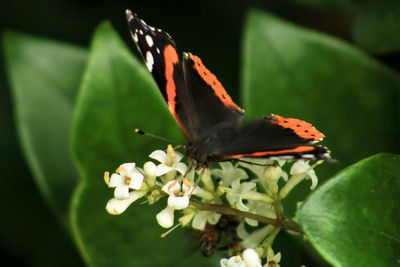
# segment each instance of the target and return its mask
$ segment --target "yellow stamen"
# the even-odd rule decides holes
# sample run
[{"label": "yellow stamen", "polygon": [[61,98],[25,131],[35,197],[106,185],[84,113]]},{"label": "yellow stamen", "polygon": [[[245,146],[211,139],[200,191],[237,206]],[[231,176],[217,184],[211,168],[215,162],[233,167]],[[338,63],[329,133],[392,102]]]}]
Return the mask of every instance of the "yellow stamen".
[{"label": "yellow stamen", "polygon": [[191,185],[189,181],[185,178],[182,178],[182,180],[183,184],[184,184],[188,187],[192,186]]},{"label": "yellow stamen", "polygon": [[168,190],[175,186],[178,181],[179,180],[176,180],[168,186]]},{"label": "yellow stamen", "polygon": [[131,183],[131,178],[129,177],[125,177],[125,184],[128,185]]},{"label": "yellow stamen", "polygon": [[167,160],[168,158],[167,162],[163,163],[170,167],[172,167],[176,159],[176,154],[172,146],[170,145],[168,145],[167,150],[167,156],[168,154]]},{"label": "yellow stamen", "polygon": [[237,255],[234,260],[236,263],[240,262],[241,258],[241,256],[239,255]]},{"label": "yellow stamen", "polygon": [[115,172],[119,174],[123,171],[125,171],[125,168],[121,166],[117,168]]},{"label": "yellow stamen", "polygon": [[108,185],[110,180],[109,173],[107,170],[104,174],[104,180],[107,185]]}]

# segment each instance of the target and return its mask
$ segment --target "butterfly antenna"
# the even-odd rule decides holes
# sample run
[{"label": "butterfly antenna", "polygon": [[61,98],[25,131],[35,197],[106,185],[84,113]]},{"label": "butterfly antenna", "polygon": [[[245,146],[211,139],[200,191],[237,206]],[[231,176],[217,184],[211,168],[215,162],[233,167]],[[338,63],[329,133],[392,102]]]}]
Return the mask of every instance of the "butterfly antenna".
[{"label": "butterfly antenna", "polygon": [[166,142],[170,144],[180,144],[177,141],[173,140],[163,137],[149,133],[145,132],[142,130],[137,128],[137,129],[134,130],[134,133],[141,135],[147,136],[159,140]]}]

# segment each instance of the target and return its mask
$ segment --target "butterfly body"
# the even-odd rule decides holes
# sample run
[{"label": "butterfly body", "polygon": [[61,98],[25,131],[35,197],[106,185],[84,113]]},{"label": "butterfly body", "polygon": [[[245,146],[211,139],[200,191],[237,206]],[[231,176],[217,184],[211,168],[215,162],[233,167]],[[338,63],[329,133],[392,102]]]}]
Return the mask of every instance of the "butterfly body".
[{"label": "butterfly body", "polygon": [[200,58],[190,53],[185,53],[179,58],[174,40],[165,32],[148,25],[135,14],[127,9],[127,17],[132,37],[143,57],[147,68],[152,75],[166,102],[169,110],[189,142],[186,146],[187,157],[196,162],[196,166],[206,167],[215,162],[248,157],[278,159],[304,159],[309,160],[330,159],[329,149],[313,144],[322,140],[324,136],[310,124],[301,120],[281,117],[273,114],[245,122],[245,112],[233,101],[215,75],[208,70],[202,62]]}]

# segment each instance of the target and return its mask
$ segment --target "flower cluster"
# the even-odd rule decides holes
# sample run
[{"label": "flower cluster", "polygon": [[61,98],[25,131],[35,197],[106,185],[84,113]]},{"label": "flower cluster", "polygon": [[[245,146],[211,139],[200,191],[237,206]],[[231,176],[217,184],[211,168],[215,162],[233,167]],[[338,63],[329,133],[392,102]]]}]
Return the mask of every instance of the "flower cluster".
[{"label": "flower cluster", "polygon": [[[295,186],[305,179],[311,179],[311,189],[315,188],[318,181],[314,169],[318,162],[311,167],[307,161],[300,160],[291,162],[260,159],[250,159],[245,162],[221,162],[214,168],[189,169],[182,160],[184,156],[169,145],[166,151],[156,150],[148,156],[155,161],[146,162],[141,169],[134,163],[124,163],[110,176],[109,172],[105,172],[104,178],[106,183],[110,188],[114,188],[114,197],[107,202],[106,209],[110,214],[117,215],[122,213],[135,201],[145,197],[150,205],[166,197],[167,206],[157,214],[156,218],[160,227],[173,229],[178,226],[189,227],[201,231],[208,227],[223,228],[223,220],[229,215],[235,222],[234,227],[231,231],[237,245],[230,249],[230,253],[236,253],[235,256],[220,261],[221,266],[279,266],[280,253],[275,254],[272,248],[273,241],[281,229],[296,231],[297,227],[288,228],[287,220],[284,216],[281,200],[285,198]],[[176,210],[180,215],[175,225]],[[288,173],[283,170],[283,166],[290,168]],[[291,221],[292,225],[298,225]]]}]

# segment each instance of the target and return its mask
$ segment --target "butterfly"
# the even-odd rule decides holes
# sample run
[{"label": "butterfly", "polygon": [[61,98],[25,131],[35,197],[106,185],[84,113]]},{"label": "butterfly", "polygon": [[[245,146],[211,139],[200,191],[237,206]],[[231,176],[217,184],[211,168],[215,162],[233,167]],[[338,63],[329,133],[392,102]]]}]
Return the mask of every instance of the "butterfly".
[{"label": "butterfly", "polygon": [[313,127],[310,123],[297,119],[284,117],[272,114],[255,119],[244,123],[245,111],[235,104],[215,75],[206,68],[199,57],[190,53],[184,53],[179,57],[174,41],[167,32],[148,25],[131,11],[127,9],[126,14],[132,37],[144,59],[146,67],[153,77],[161,93],[165,100],[169,110],[187,139],[186,152],[188,158],[195,161],[198,166],[206,167],[213,163],[228,160],[246,158],[290,159],[323,160],[330,159],[330,152],[326,147],[313,145],[323,139],[324,135]]}]

